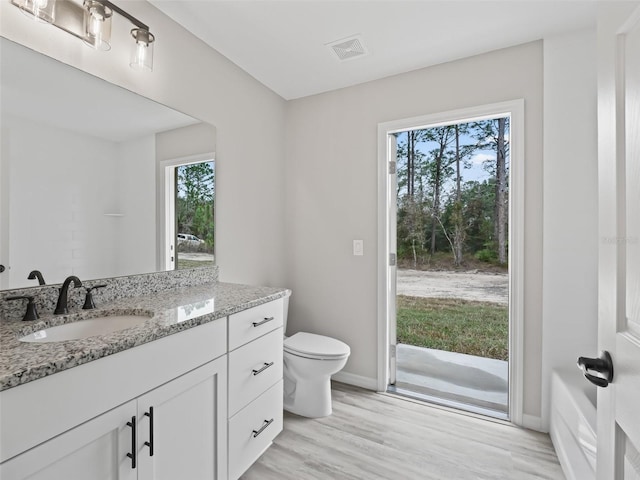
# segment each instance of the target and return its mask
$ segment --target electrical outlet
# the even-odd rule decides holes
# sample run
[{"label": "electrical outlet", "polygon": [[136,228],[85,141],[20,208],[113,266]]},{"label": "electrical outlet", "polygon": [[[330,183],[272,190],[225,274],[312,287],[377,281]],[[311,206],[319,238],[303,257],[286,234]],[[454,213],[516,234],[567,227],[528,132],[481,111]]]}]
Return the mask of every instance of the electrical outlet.
[{"label": "electrical outlet", "polygon": [[362,256],[363,254],[363,240],[353,240],[353,255],[356,256]]}]

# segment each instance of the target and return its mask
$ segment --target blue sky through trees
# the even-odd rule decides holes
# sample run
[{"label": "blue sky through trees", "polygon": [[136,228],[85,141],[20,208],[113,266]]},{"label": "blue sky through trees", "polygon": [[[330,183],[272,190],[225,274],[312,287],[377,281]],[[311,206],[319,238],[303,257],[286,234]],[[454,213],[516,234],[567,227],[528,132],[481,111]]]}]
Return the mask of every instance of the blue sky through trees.
[{"label": "blue sky through trees", "polygon": [[[481,182],[490,179],[493,175],[489,167],[495,164],[496,158],[496,153],[494,148],[484,147],[478,147],[463,163],[461,174],[463,183],[469,181],[476,181]],[[473,130],[460,136],[460,143],[461,147],[487,143],[486,138],[484,143],[472,135],[479,135],[479,131]],[[416,143],[416,150],[420,151],[427,155],[438,147],[437,143],[433,141],[420,141]],[[397,144],[401,153],[401,146],[406,145],[407,141],[408,131],[400,132],[397,136]],[[443,191],[448,192],[454,187],[455,178],[447,178],[443,186]],[[507,129],[505,133],[505,139],[508,144],[510,138],[509,123],[507,121]],[[406,163],[406,157],[398,157],[398,166],[401,167],[403,163]],[[398,192],[399,195],[407,192],[401,188]],[[509,152],[507,149],[507,169],[509,162]],[[453,150],[456,145],[450,145],[449,150]],[[466,122],[467,125],[472,125],[477,122]],[[422,130],[429,130],[429,128],[419,129]]]}]

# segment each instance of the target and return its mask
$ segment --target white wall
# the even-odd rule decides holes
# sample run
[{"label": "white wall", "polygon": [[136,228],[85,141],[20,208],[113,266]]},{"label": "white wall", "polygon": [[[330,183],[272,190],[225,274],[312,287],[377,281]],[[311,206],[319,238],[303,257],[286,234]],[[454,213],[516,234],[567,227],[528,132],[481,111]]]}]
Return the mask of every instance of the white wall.
[{"label": "white wall", "polygon": [[201,154],[211,153],[215,153],[216,147],[216,132],[214,126],[202,123],[192,125],[163,132],[156,134],[156,157],[158,162],[170,160],[174,160]]},{"label": "white wall", "polygon": [[116,245],[116,267],[119,275],[126,275],[156,271],[156,159],[156,143],[154,134],[118,144],[117,169],[117,210],[123,217],[111,217],[110,220],[116,225],[118,234]]},{"label": "white wall", "polygon": [[[3,141],[0,145],[0,258],[3,266],[6,270],[8,264],[7,259],[9,255],[9,230],[8,226],[9,218],[9,164],[8,160],[9,142]],[[10,284],[9,281],[9,272],[8,270],[0,276],[0,289],[8,289]],[[0,134],[2,139],[8,138],[9,130],[0,119]]]},{"label": "white wall", "polygon": [[99,278],[115,275],[117,225],[104,214],[113,210],[119,200],[116,191],[117,168],[112,160],[117,154],[117,145],[109,141],[22,119],[3,116],[3,143],[9,147],[3,153],[3,174],[9,174],[8,191],[2,193],[8,197],[8,214],[2,218],[2,231],[8,231],[8,264],[13,267],[8,272],[10,288],[37,285],[37,281],[26,279],[32,269],[41,270],[47,283],[60,283],[71,273],[82,278]]},{"label": "white wall", "polygon": [[119,16],[113,17],[112,50],[107,53],[95,52],[77,39],[53,27],[37,24],[23,15],[9,2],[0,2],[0,34],[5,37],[211,124],[217,128],[216,164],[217,170],[216,200],[217,204],[217,260],[222,280],[248,283],[285,286],[283,233],[284,229],[284,144],[283,146],[285,101],[146,2],[131,0],[120,5],[150,26],[156,37],[153,72],[146,74],[129,69],[130,25]]},{"label": "white wall", "polygon": [[544,39],[544,166],[543,283],[543,381],[542,386],[543,418],[548,419],[550,392],[550,375],[554,368],[575,369],[575,375],[581,375],[575,364],[579,355],[597,356],[597,310],[598,216],[597,141],[596,34],[595,28]]},{"label": "white wall", "polygon": [[[369,380],[376,377],[377,341],[377,278],[376,261],[377,241],[377,127],[379,123],[433,113],[521,98],[525,98],[525,240],[524,413],[536,419],[541,415],[542,286],[542,42],[535,42],[424,69],[340,90],[288,102],[287,121],[286,213],[287,217],[286,243],[288,255],[288,285],[293,291],[289,313],[289,332],[303,330],[333,336],[347,342],[353,351],[344,372]],[[364,257],[352,257],[352,239],[364,239]]]},{"label": "white wall", "polygon": [[8,235],[3,256],[12,268],[3,275],[3,289],[37,285],[36,281],[26,279],[32,268],[41,270],[47,283],[60,283],[67,276],[73,274],[85,279],[156,271],[155,139],[153,135],[122,143],[118,143],[10,116],[3,116],[3,140],[2,173],[9,178],[2,194],[8,212],[2,216],[2,231]]}]

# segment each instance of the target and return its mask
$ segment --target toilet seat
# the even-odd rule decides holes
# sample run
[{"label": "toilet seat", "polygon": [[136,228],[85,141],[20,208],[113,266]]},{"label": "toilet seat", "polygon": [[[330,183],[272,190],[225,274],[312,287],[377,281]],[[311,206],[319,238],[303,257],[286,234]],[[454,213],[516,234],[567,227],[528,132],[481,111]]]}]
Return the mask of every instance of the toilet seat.
[{"label": "toilet seat", "polygon": [[299,332],[284,340],[284,351],[297,356],[313,359],[325,360],[338,359],[344,358],[350,355],[350,349],[348,345],[336,339],[320,335],[303,332]]}]

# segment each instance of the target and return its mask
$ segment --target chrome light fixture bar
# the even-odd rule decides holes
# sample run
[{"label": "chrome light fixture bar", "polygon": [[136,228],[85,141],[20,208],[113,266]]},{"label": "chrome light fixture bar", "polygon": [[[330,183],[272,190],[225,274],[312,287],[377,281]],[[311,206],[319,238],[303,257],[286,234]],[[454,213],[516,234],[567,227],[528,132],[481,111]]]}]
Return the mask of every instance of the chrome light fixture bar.
[{"label": "chrome light fixture bar", "polygon": [[134,69],[151,71],[153,67],[153,44],[155,39],[148,26],[108,0],[83,0],[82,5],[70,0],[11,0],[13,4],[26,14],[41,22],[49,23],[80,39],[93,48],[106,51],[111,49],[111,21],[114,12],[125,18],[135,27],[130,31],[135,43],[132,46],[130,65]]}]

